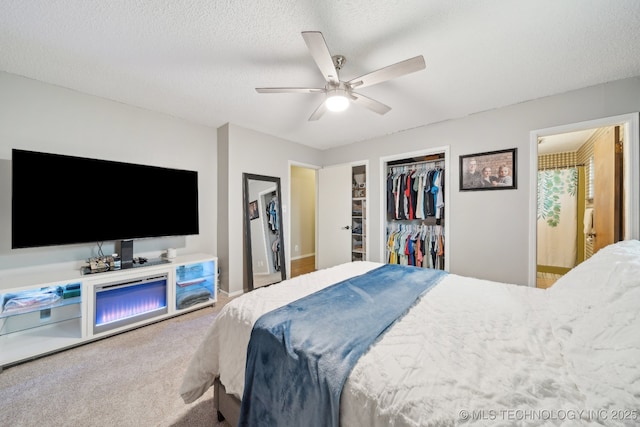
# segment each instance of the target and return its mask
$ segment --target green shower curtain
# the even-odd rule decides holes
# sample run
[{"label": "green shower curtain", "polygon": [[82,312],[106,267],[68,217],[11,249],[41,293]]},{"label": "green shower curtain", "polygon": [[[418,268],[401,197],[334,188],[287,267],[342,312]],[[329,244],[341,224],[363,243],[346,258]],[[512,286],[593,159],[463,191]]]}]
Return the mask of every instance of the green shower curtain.
[{"label": "green shower curtain", "polygon": [[544,266],[571,268],[575,266],[577,261],[577,256],[578,178],[578,171],[577,166],[563,169],[542,170],[538,172],[537,225],[537,264]]}]

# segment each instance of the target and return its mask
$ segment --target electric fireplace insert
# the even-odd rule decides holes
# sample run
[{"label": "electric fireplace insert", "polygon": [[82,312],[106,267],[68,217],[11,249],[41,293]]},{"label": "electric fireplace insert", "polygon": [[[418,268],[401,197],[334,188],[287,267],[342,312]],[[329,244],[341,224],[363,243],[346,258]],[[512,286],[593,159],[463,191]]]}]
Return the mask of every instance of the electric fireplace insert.
[{"label": "electric fireplace insert", "polygon": [[100,333],[145,320],[168,313],[167,299],[168,281],[167,274],[128,281],[102,285],[94,287],[94,298],[95,316],[93,330],[94,334]]}]

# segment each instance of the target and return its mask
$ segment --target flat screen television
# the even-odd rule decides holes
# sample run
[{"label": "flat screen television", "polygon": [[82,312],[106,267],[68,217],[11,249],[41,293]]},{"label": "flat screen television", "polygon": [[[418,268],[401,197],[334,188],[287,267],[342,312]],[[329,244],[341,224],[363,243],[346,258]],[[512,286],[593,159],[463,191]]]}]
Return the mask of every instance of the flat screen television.
[{"label": "flat screen television", "polygon": [[168,236],[194,235],[199,233],[198,186],[197,172],[193,171],[22,150],[12,149],[12,248],[24,248]]}]

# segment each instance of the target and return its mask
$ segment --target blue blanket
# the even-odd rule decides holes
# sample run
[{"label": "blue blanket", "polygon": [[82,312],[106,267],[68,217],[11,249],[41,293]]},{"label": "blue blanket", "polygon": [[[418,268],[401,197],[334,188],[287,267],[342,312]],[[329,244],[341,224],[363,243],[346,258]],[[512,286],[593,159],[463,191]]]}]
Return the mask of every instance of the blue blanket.
[{"label": "blue blanket", "polygon": [[363,274],[338,283],[266,314],[259,318],[253,328],[248,348],[244,387],[239,426],[314,426],[323,427],[339,425],[339,409],[340,395],[345,381],[360,356],[399,318],[425,293],[439,282],[447,273],[442,271],[397,265],[385,265]]}]

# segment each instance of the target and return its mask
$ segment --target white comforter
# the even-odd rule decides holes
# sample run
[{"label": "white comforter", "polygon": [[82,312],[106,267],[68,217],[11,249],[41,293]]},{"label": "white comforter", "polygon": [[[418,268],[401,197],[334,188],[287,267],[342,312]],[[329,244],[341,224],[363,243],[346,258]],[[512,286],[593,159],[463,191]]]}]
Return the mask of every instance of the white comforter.
[{"label": "white comforter", "polygon": [[[640,310],[640,242],[630,241],[608,247],[572,271],[548,291],[463,277],[451,274],[426,295],[359,360],[345,384],[341,399],[341,426],[418,426],[468,424],[485,425],[640,425]],[[180,392],[185,402],[191,402],[208,390],[218,374],[229,392],[242,397],[246,350],[253,324],[262,314],[343,279],[365,272],[381,264],[357,261],[285,281],[279,285],[258,289],[228,303],[217,317],[190,363]]]}]

